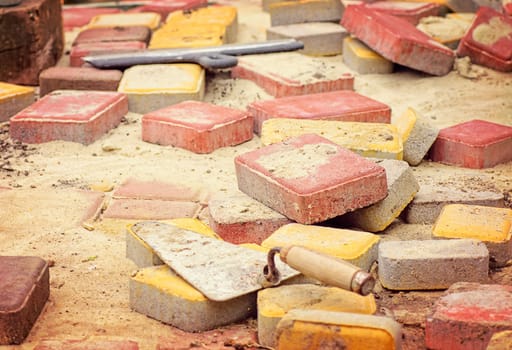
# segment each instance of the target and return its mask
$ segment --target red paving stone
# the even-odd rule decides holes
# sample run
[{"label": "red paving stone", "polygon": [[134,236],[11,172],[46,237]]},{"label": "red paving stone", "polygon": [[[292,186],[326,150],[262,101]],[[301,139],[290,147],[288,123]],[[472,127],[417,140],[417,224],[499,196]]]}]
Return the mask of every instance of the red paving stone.
[{"label": "red paving stone", "polygon": [[103,213],[102,218],[125,219],[152,220],[161,220],[181,218],[193,218],[197,216],[201,208],[201,207],[198,203],[181,201],[155,200],[125,199],[114,199]]},{"label": "red paving stone", "polygon": [[189,10],[207,5],[208,1],[206,0],[181,0],[177,1],[161,0],[154,0],[145,3],[144,5],[136,7],[127,11],[128,12],[152,12],[160,14],[162,21],[164,21],[170,12],[178,11],[183,10]]},{"label": "red paving stone", "polygon": [[146,199],[151,199],[175,201],[206,202],[208,195],[202,188],[153,180],[151,181],[143,181],[133,178],[129,178],[114,191],[113,198]]},{"label": "red paving stone", "polygon": [[39,143],[60,140],[90,144],[102,136],[111,129],[117,126],[128,111],[128,101],[126,95],[115,92],[81,91],[61,90],[52,92],[12,117],[10,123],[10,135],[12,139],[27,143]]},{"label": "red paving stone", "polygon": [[447,294],[439,299],[434,306],[432,314],[427,316],[425,331],[425,339],[427,347],[431,349],[462,350],[485,350],[493,334],[500,331],[512,329],[512,286],[498,285],[483,285],[475,283],[467,283],[461,282],[453,285],[448,289]]},{"label": "red paving stone", "polygon": [[452,70],[455,56],[452,50],[438,43],[426,34],[420,31],[412,24],[402,19],[380,12],[372,10],[364,5],[351,5],[346,8],[340,24],[368,46],[386,58],[396,63],[424,72],[435,75],[444,75]]},{"label": "red paving stone", "polygon": [[455,125],[441,130],[429,153],[432,160],[438,162],[469,168],[487,168],[512,160],[512,127],[481,120],[472,120],[467,122]]},{"label": "red paving stone", "polygon": [[197,101],[186,101],[143,115],[142,120],[142,139],[147,142],[163,145],[171,145],[183,148],[196,153],[210,153],[219,148],[229,146],[233,146],[250,140],[253,136],[253,118],[248,112]]},{"label": "red paving stone", "polygon": [[112,8],[106,8],[98,7],[96,8],[71,7],[62,9],[63,25],[65,30],[72,30],[73,28],[82,27],[88,24],[92,18],[98,15],[105,14],[109,14],[120,13],[121,11],[120,9]]},{"label": "red paving stone", "polygon": [[151,36],[151,31],[148,27],[142,26],[133,26],[131,27],[96,28],[85,29],[80,32],[75,39],[72,44],[74,46],[82,44],[88,44],[102,42],[114,42],[139,41],[148,44]]},{"label": "red paving stone", "polygon": [[369,205],[383,199],[387,194],[387,182],[384,168],[315,134],[308,134],[237,156],[234,160],[239,189],[255,199],[291,219],[303,224],[317,223]]},{"label": "red paving stone", "polygon": [[70,56],[70,67],[80,67],[85,64],[83,57],[90,55],[114,53],[130,52],[143,50],[147,47],[146,43],[139,41],[119,41],[115,42],[102,42],[82,44],[76,45],[71,48]]},{"label": "red paving stone", "polygon": [[272,118],[318,119],[327,120],[382,123],[390,123],[391,113],[391,108],[385,104],[364,96],[352,91],[336,91],[324,93],[298,96],[285,97],[277,99],[253,102],[247,108],[254,118],[254,129],[255,133],[260,134],[262,125],[265,120]]},{"label": "red paving stone", "polygon": [[102,349],[115,350],[139,350],[138,343],[130,340],[86,340],[88,339],[81,340],[43,340],[36,345],[33,350],[98,350]]},{"label": "red paving stone", "polygon": [[401,18],[414,25],[418,24],[421,18],[431,16],[439,16],[442,8],[441,4],[431,3],[419,3],[399,1],[377,1],[377,2],[366,4],[367,7],[373,10],[378,11]]}]

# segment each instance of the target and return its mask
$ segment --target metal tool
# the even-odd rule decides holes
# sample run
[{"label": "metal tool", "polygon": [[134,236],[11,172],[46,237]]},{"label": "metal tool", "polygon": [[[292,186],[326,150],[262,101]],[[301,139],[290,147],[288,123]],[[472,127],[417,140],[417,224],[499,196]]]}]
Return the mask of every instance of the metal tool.
[{"label": "metal tool", "polygon": [[134,65],[147,64],[172,63],[195,63],[199,64],[205,68],[214,69],[221,69],[236,66],[238,62],[236,56],[254,54],[259,54],[292,51],[303,49],[305,44],[294,39],[288,39],[284,40],[273,40],[264,42],[240,44],[230,44],[200,48],[182,49],[152,49],[127,53],[107,54],[87,56],[82,59],[96,68],[127,68]]}]

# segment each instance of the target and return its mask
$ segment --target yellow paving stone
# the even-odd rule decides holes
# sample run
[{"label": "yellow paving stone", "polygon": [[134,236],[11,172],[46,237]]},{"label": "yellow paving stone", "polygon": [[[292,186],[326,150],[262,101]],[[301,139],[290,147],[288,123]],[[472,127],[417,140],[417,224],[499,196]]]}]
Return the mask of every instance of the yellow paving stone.
[{"label": "yellow paving stone", "polygon": [[190,48],[212,46],[216,46],[224,44],[225,31],[225,27],[218,25],[201,25],[199,24],[195,26],[183,26],[181,25],[165,26],[155,31],[152,36],[148,47],[151,49],[172,48]]},{"label": "yellow paving stone", "polygon": [[35,101],[35,97],[34,88],[1,82],[0,83],[0,122],[6,121],[15,114],[31,104]]},{"label": "yellow paving stone", "polygon": [[435,40],[440,43],[453,49],[456,49],[460,41],[472,23],[463,18],[432,16],[421,18],[417,28],[421,31],[429,35]]},{"label": "yellow paving stone", "polygon": [[361,74],[387,74],[393,72],[393,63],[374,51],[356,38],[348,36],[343,41],[343,61],[347,66]]},{"label": "yellow paving stone", "polygon": [[310,133],[315,133],[327,139],[363,156],[368,157],[401,160],[403,156],[403,148],[401,138],[396,127],[390,124],[378,123],[347,122],[320,120],[305,120],[285,118],[275,118],[264,121],[261,132],[261,141],[263,145],[267,145],[280,142],[290,138]]},{"label": "yellow paving stone", "polygon": [[158,28],[160,24],[161,18],[158,13],[148,12],[142,12],[140,13],[125,13],[105,14],[94,16],[86,27],[87,28],[99,28],[122,27],[143,26],[147,27],[152,30],[154,30]]}]

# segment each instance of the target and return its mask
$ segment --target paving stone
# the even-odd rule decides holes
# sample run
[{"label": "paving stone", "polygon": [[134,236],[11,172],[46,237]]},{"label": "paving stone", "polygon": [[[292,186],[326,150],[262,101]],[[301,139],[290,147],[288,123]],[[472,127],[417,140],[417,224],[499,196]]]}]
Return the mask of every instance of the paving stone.
[{"label": "paving stone", "polygon": [[81,30],[72,43],[73,46],[77,45],[104,42],[122,42],[139,41],[147,45],[151,37],[151,30],[145,26],[133,26],[129,27],[94,28]]},{"label": "paving stone", "polygon": [[460,42],[457,51],[457,56],[469,56],[473,63],[481,65],[497,70],[507,72],[512,71],[512,37],[509,36],[512,31],[512,18],[506,15],[487,7],[481,7],[478,11],[474,20],[470,28]]},{"label": "paving stone", "polygon": [[90,339],[70,339],[66,340],[41,340],[32,350],[91,350],[98,349],[121,350],[138,350],[139,348],[138,343],[134,341],[128,340]]},{"label": "paving stone", "polygon": [[38,257],[24,256],[0,256],[0,345],[4,345],[21,344],[28,335],[37,319],[42,311],[49,296],[50,291],[49,282],[49,270],[48,263],[44,260]]},{"label": "paving stone", "polygon": [[39,94],[41,97],[55,90],[84,90],[107,91],[117,91],[118,86],[123,74],[120,70],[97,69],[86,67],[81,68],[57,66],[46,69],[39,75],[39,86],[40,90]]},{"label": "paving stone", "polygon": [[174,183],[156,180],[143,180],[131,177],[125,180],[114,192],[112,196],[116,199],[124,198],[133,199],[150,199],[176,201],[185,201],[196,202],[202,204],[207,204],[209,194],[200,186],[192,184],[186,184]]},{"label": "paving stone", "polygon": [[343,13],[344,9],[343,3],[338,0],[300,0],[296,1],[284,1],[275,3],[268,6],[268,12],[270,16],[271,26],[277,26],[297,23],[314,22],[335,22],[339,21]]},{"label": "paving stone", "polygon": [[233,244],[252,243],[259,244],[281,226],[291,223],[292,221],[256,200],[244,194],[236,194],[212,199],[208,202],[209,220],[209,224],[216,233],[225,240]]},{"label": "paving stone", "polygon": [[413,25],[404,20],[368,8],[362,5],[353,5],[346,8],[341,23],[346,29],[371,48],[391,61],[423,72],[435,75],[444,75],[452,71],[455,55],[453,51],[435,41],[431,37],[420,31]]},{"label": "paving stone", "polygon": [[446,5],[455,12],[476,12],[480,7],[484,6],[493,8],[496,10],[501,10],[501,5],[500,0],[446,0]]},{"label": "paving stone", "polygon": [[493,167],[498,164],[508,162],[512,160],[512,127],[482,120],[475,119],[470,121],[458,124],[452,126],[441,130],[429,153],[432,161],[469,168],[479,169]]},{"label": "paving stone", "polygon": [[323,56],[338,55],[342,53],[343,49],[343,40],[348,34],[345,28],[337,23],[323,22],[312,22],[310,23],[301,23],[286,25],[271,27],[267,28],[266,33],[267,40],[290,39],[295,39],[304,43],[304,48],[298,52],[303,54],[315,56]]},{"label": "paving stone", "polygon": [[235,158],[235,164],[238,187],[241,191],[291,219],[304,224],[309,224],[324,221],[352,210],[372,204],[384,198],[387,194],[386,176],[384,168],[315,134],[307,134],[240,155]]},{"label": "paving stone", "polygon": [[128,102],[125,95],[115,92],[57,90],[43,97],[11,118],[10,125],[10,136],[13,140],[17,140],[26,143],[42,143],[57,140],[61,140],[88,144],[92,143],[101,137],[108,131],[117,126],[128,111]]},{"label": "paving stone", "polygon": [[[231,75],[234,78],[248,79],[254,82],[272,96],[279,97],[310,94],[340,90],[352,90],[354,86],[354,77],[342,63],[338,58],[334,58],[326,65],[325,61],[320,59],[308,57],[296,52],[287,52],[283,53],[278,53],[258,55],[246,55],[238,59],[238,65],[232,68]],[[287,62],[287,65],[276,65],[275,61]]]},{"label": "paving stone", "polygon": [[512,16],[512,1],[508,0],[502,0],[503,6],[504,11],[507,15]]},{"label": "paving stone", "polygon": [[510,331],[504,331],[498,332],[493,334],[486,349],[487,350],[508,350],[512,349],[512,331],[508,330]]},{"label": "paving stone", "polygon": [[181,201],[157,200],[127,199],[114,199],[109,205],[102,215],[103,218],[129,219],[150,220],[159,220],[172,219],[186,217],[191,218],[196,217],[201,207],[198,203]]},{"label": "paving stone", "polygon": [[427,317],[425,329],[425,343],[428,348],[435,349],[465,350],[470,349],[485,349],[493,335],[498,332],[512,329],[512,287],[503,285],[488,285],[484,284],[460,282],[451,286],[443,297],[436,302],[431,312]]},{"label": "paving stone", "polygon": [[146,44],[140,41],[113,41],[111,42],[105,42],[89,43],[79,44],[72,47],[69,56],[70,60],[69,63],[71,67],[81,67],[86,63],[83,58],[90,55],[96,55],[112,53],[123,53],[135,51],[141,51],[146,48]]},{"label": "paving stone", "polygon": [[222,302],[212,301],[208,299],[184,280],[176,275],[168,266],[164,265],[140,269],[136,274],[130,278],[130,306],[133,310],[186,331],[193,332],[204,331],[245,319],[254,314],[256,307],[256,293],[252,293]]},{"label": "paving stone", "polygon": [[142,4],[132,9],[128,10],[128,12],[151,12],[158,13],[163,21],[171,12],[178,11],[186,11],[194,9],[203,6],[207,6],[208,2],[207,0],[184,0],[176,1],[156,0],[152,0]]},{"label": "paving stone", "polygon": [[0,122],[8,121],[10,117],[14,115],[26,107],[32,104],[35,100],[35,93],[34,88],[12,84],[0,82]]},{"label": "paving stone", "polygon": [[356,38],[348,36],[343,41],[343,61],[347,66],[361,74],[388,74],[393,72],[394,67],[393,63],[371,49],[362,42]]},{"label": "paving stone", "polygon": [[304,284],[300,285],[291,285],[265,289],[258,292],[257,303],[258,338],[261,345],[269,347],[275,347],[275,330],[279,322],[290,310],[297,309],[302,309],[345,312],[367,314],[374,314],[376,310],[376,304],[373,294],[364,296],[338,288],[313,285],[309,284]]},{"label": "paving stone", "polygon": [[71,31],[78,28],[86,26],[95,16],[103,14],[113,14],[122,12],[120,9],[114,8],[94,7],[90,8],[78,7],[66,7],[62,9],[62,14],[64,31]]},{"label": "paving stone", "polygon": [[330,311],[294,309],[290,311],[278,324],[276,332],[277,341],[276,350],[293,349],[301,350],[340,349],[377,349],[388,350],[401,348],[401,325],[389,317]]},{"label": "paving stone", "polygon": [[143,26],[147,27],[152,30],[158,29],[161,21],[160,15],[156,13],[147,12],[143,13],[124,13],[104,14],[98,15],[92,18],[86,28],[105,28],[120,27],[139,26]]},{"label": "paving stone", "polygon": [[448,288],[454,283],[463,281],[484,283],[488,281],[489,263],[489,252],[484,243],[477,240],[466,239],[432,240],[388,241],[379,243],[378,258],[378,271],[379,279],[383,287],[393,290],[431,290]]},{"label": "paving stone", "polygon": [[440,43],[452,49],[456,49],[460,41],[471,25],[471,22],[463,18],[459,18],[455,16],[446,16],[444,17],[434,16],[422,18],[417,26],[418,29],[427,34]]},{"label": "paving stone", "polygon": [[317,119],[328,120],[361,122],[384,123],[390,123],[391,115],[391,108],[385,104],[364,96],[352,91],[335,91],[330,92],[300,96],[293,96],[254,102],[247,106],[248,111],[253,115],[255,123],[254,129],[255,133],[259,135],[264,121],[273,118]]},{"label": "paving stone", "polygon": [[394,125],[382,123],[369,123],[336,121],[316,120],[306,120],[283,118],[275,118],[264,121],[260,136],[262,145],[268,145],[305,134],[314,133],[322,136],[331,141],[364,157],[368,157],[394,159],[402,159],[403,146],[398,131]]},{"label": "paving stone", "polygon": [[442,5],[436,3],[430,2],[423,3],[423,2],[418,3],[402,1],[378,1],[376,2],[365,4],[368,8],[401,18],[414,25],[418,24],[421,18],[432,16],[440,16]]},{"label": "paving stone", "polygon": [[468,238],[481,240],[485,243],[489,251],[491,266],[504,266],[508,260],[512,259],[512,209],[460,204],[450,204],[444,206],[433,228],[433,236],[437,238]]},{"label": "paving stone", "polygon": [[194,48],[214,46],[218,46],[225,43],[225,27],[221,25],[210,24],[204,25],[198,25],[191,27],[178,23],[171,26],[166,26],[154,31],[149,46],[150,49],[188,48]]},{"label": "paving stone", "polygon": [[192,152],[201,154],[210,153],[219,148],[237,145],[253,139],[253,117],[247,112],[203,102],[193,101],[185,101],[174,105],[145,114],[142,118],[142,140],[161,145],[171,145],[186,149]]},{"label": "paving stone", "polygon": [[128,96],[130,111],[137,113],[144,114],[187,100],[202,100],[204,95],[205,83],[205,73],[201,66],[194,64],[151,64],[134,66],[124,71],[123,77],[117,90],[124,93]]},{"label": "paving stone", "polygon": [[262,242],[262,246],[268,249],[290,245],[300,245],[312,250],[344,260],[368,272],[373,262],[377,260],[377,248],[379,240],[378,236],[367,232],[318,226],[304,225],[293,223],[281,227],[266,239]]},{"label": "paving stone", "polygon": [[412,108],[408,108],[405,112],[395,119],[393,123],[397,128],[402,137],[404,153],[403,159],[413,166],[420,164],[439,134],[439,129],[430,123],[428,119]]}]

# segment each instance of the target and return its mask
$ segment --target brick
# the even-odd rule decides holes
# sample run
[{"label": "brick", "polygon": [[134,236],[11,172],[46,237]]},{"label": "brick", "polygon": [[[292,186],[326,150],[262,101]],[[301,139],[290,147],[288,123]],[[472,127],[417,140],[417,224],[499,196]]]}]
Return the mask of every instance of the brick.
[{"label": "brick", "polygon": [[427,316],[425,328],[425,343],[428,348],[435,349],[463,350],[468,349],[485,349],[494,333],[512,329],[512,287],[501,285],[489,285],[473,283],[460,282],[451,286],[443,297],[436,302],[431,313]]},{"label": "brick", "polygon": [[120,340],[98,339],[69,339],[67,340],[42,340],[37,343],[33,350],[88,350],[99,349],[122,350],[138,350],[139,347],[137,342],[129,340]]},{"label": "brick", "polygon": [[258,338],[261,345],[269,347],[275,347],[275,330],[279,322],[290,310],[297,309],[302,309],[345,312],[367,314],[373,314],[376,310],[376,305],[373,294],[363,296],[339,288],[320,286],[309,284],[304,284],[300,285],[293,285],[264,289],[258,292],[257,303]]},{"label": "brick", "polygon": [[502,0],[503,4],[503,8],[504,12],[505,13],[510,16],[512,16],[512,2],[509,0]]},{"label": "brick", "polygon": [[418,29],[427,34],[440,43],[452,49],[456,49],[460,41],[471,25],[471,21],[467,21],[466,19],[453,16],[440,17],[434,16],[430,17],[422,18],[417,26]]},{"label": "brick", "polygon": [[398,131],[394,125],[382,123],[369,123],[336,121],[316,120],[303,120],[284,118],[275,118],[264,121],[261,133],[261,141],[263,145],[267,145],[284,141],[292,137],[296,137],[304,134],[313,133],[320,135],[333,142],[362,156],[367,157],[395,159],[402,159],[403,146]]},{"label": "brick", "polygon": [[152,36],[149,46],[150,49],[177,48],[194,48],[214,46],[218,46],[224,44],[225,31],[225,27],[218,25],[197,25],[192,27],[182,26],[181,24],[177,24],[171,27],[163,27],[155,31]]},{"label": "brick", "polygon": [[415,26],[419,23],[420,19],[429,16],[439,16],[441,12],[442,7],[440,4],[432,3],[413,3],[402,1],[377,1],[377,2],[366,4],[367,7],[373,10],[382,12],[405,20]]},{"label": "brick", "polygon": [[186,101],[146,114],[142,118],[142,139],[147,142],[162,145],[171,145],[186,149],[192,152],[201,154],[210,153],[219,148],[237,145],[252,139],[253,135],[253,117],[247,112],[203,102],[193,101]]},{"label": "brick", "polygon": [[276,350],[293,349],[301,350],[340,349],[371,349],[376,348],[384,350],[401,349],[401,325],[392,319],[387,317],[330,311],[295,309],[286,314],[278,324],[276,332],[277,342]]},{"label": "brick", "polygon": [[326,93],[303,95],[305,96],[293,96],[262,101],[256,101],[247,106],[248,111],[253,115],[255,123],[254,132],[259,135],[264,121],[273,118],[317,119],[328,120],[361,122],[384,123],[389,123],[391,118],[391,108],[385,104],[364,96],[352,91],[336,91]]},{"label": "brick", "polygon": [[134,310],[155,319],[186,331],[193,332],[204,331],[245,319],[252,315],[256,309],[255,300],[255,293],[251,293],[225,301],[212,301],[208,299],[184,280],[176,275],[168,266],[164,265],[140,269],[130,280],[130,307]]},{"label": "brick", "polygon": [[136,51],[141,51],[146,48],[146,44],[140,41],[112,41],[114,42],[109,42],[87,43],[75,45],[71,49],[69,57],[70,59],[69,63],[71,67],[80,67],[85,64],[84,57],[91,55],[96,55],[112,53],[120,53]]},{"label": "brick", "polygon": [[158,200],[124,199],[114,199],[102,215],[103,218],[129,219],[150,220],[161,220],[185,217],[191,218],[196,216],[200,209],[200,205],[193,202]]},{"label": "brick", "polygon": [[176,1],[156,0],[152,0],[141,5],[127,11],[130,12],[151,12],[158,13],[163,21],[171,12],[189,10],[204,6],[206,6],[208,2],[207,0],[184,0]]},{"label": "brick", "polygon": [[271,27],[266,29],[266,36],[267,40],[289,39],[295,39],[302,42],[304,46],[300,53],[313,56],[325,56],[338,55],[342,53],[343,49],[342,43],[344,38],[348,35],[347,30],[337,23],[323,22],[313,22],[309,23],[301,23]]},{"label": "brick", "polygon": [[138,179],[132,177],[125,180],[114,192],[112,197],[116,199],[124,198],[133,199],[152,199],[174,201],[187,201],[205,204],[208,202],[208,194],[202,187],[191,184],[184,184],[167,182],[163,181]]},{"label": "brick", "polygon": [[387,194],[385,171],[382,167],[315,134],[307,134],[240,155],[235,158],[235,164],[238,188],[250,196],[291,219],[304,224],[309,224],[324,221],[352,210],[372,204],[384,198]]},{"label": "brick", "polygon": [[454,283],[462,281],[484,283],[488,281],[489,263],[489,252],[484,243],[476,240],[464,239],[442,240],[433,240],[388,241],[380,243],[378,253],[379,279],[383,287],[393,290],[426,290],[447,289]]},{"label": "brick", "polygon": [[460,204],[451,204],[444,206],[433,228],[433,236],[437,238],[468,238],[481,240],[485,243],[489,251],[491,266],[504,266],[512,257],[512,209]]},{"label": "brick", "polygon": [[394,67],[393,63],[371,49],[359,40],[353,37],[348,37],[343,40],[343,61],[347,66],[361,74],[389,74],[393,72]]},{"label": "brick", "polygon": [[0,42],[2,46],[0,53],[0,81],[15,84],[37,86],[39,73],[43,70],[56,64],[62,56],[64,49],[64,37],[62,25],[61,6],[60,0],[23,0],[20,5],[1,7],[0,36]]},{"label": "brick", "polygon": [[120,27],[139,26],[143,26],[147,27],[152,30],[158,29],[161,21],[160,15],[156,13],[146,12],[144,13],[125,13],[103,14],[98,15],[92,18],[86,28],[105,28]]},{"label": "brick", "polygon": [[453,51],[435,41],[430,37],[406,21],[368,8],[360,5],[353,5],[346,8],[341,23],[346,29],[371,48],[392,62],[433,75],[445,75],[451,71],[456,56]]},{"label": "brick", "polygon": [[124,71],[123,77],[117,90],[124,93],[128,96],[130,111],[137,113],[144,114],[187,100],[202,100],[204,95],[205,85],[205,73],[201,66],[194,64],[153,64],[134,66]]},{"label": "brick", "polygon": [[138,41],[148,45],[152,32],[147,26],[132,26],[129,27],[94,28],[81,30],[71,44],[74,46],[85,44],[90,44],[104,42],[123,42]]},{"label": "brick", "polygon": [[312,250],[347,261],[368,272],[373,262],[377,260],[377,248],[379,240],[378,236],[367,232],[318,226],[304,225],[294,223],[283,226],[262,242],[262,246],[268,249],[290,245],[300,245]]},{"label": "brick", "polygon": [[0,345],[4,345],[21,344],[30,332],[33,326],[43,309],[49,296],[50,291],[49,284],[49,270],[48,263],[39,257],[21,256],[0,256]]},{"label": "brick", "polygon": [[18,140],[25,143],[39,143],[60,140],[89,144],[102,137],[105,133],[118,125],[127,112],[128,102],[125,95],[115,92],[60,90],[52,92],[12,117],[10,123],[10,137],[14,140]]},{"label": "brick", "polygon": [[[234,78],[248,79],[254,82],[272,96],[279,97],[301,95],[319,93],[340,90],[352,90],[354,85],[354,76],[350,73],[346,69],[338,58],[333,58],[327,66],[323,59],[307,57],[299,53],[291,52],[279,53],[257,55],[249,55],[239,58],[238,65],[232,68],[231,75]],[[277,61],[287,62],[287,65],[277,66],[273,63]]]},{"label": "brick", "polygon": [[93,17],[103,14],[113,14],[122,12],[120,9],[113,8],[95,7],[91,8],[77,7],[67,7],[62,9],[62,13],[64,30],[70,31],[76,28],[87,26]]},{"label": "brick", "polygon": [[499,71],[508,72],[512,71],[512,38],[509,33],[512,33],[512,18],[506,15],[487,7],[481,7],[478,11],[475,19],[469,29],[461,40],[457,50],[457,56],[469,56],[473,63],[488,67]]},{"label": "brick", "polygon": [[81,68],[57,66],[44,70],[39,77],[40,97],[56,90],[84,90],[107,91],[117,91],[118,86],[123,74],[120,70],[103,70],[86,67]]},{"label": "brick", "polygon": [[32,104],[35,100],[35,93],[34,88],[0,82],[0,122],[8,121],[10,117]]},{"label": "brick", "polygon": [[343,13],[344,9],[343,3],[338,0],[300,0],[296,1],[284,1],[275,3],[268,6],[268,12],[270,16],[271,26],[275,26],[298,23],[313,22],[334,22],[339,21]]},{"label": "brick", "polygon": [[216,233],[225,240],[233,244],[252,243],[261,244],[261,242],[282,226],[293,222],[282,215],[250,197],[244,194],[236,194],[212,199],[208,202],[209,224]]},{"label": "brick", "polygon": [[510,350],[512,346],[512,330],[507,330],[509,331],[504,331],[498,332],[493,334],[490,340],[486,349],[487,350]]},{"label": "brick", "polygon": [[393,123],[397,128],[401,136],[403,143],[403,159],[413,166],[420,164],[439,134],[439,129],[430,123],[428,119],[412,108],[408,108],[405,112],[395,119]]},{"label": "brick", "polygon": [[512,160],[512,127],[477,119],[458,124],[452,126],[441,130],[429,153],[430,157],[433,161],[458,166],[477,169],[493,167],[498,164],[508,162]]}]

